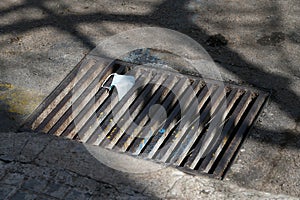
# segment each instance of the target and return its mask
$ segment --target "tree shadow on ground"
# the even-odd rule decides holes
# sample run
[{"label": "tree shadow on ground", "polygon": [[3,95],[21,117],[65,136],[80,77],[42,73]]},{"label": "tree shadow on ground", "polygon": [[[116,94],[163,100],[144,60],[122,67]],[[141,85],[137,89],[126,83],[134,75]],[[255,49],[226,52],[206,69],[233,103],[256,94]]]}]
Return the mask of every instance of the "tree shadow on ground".
[{"label": "tree shadow on ground", "polygon": [[[205,30],[195,24],[190,20],[192,13],[186,9],[187,1],[175,0],[165,0],[154,8],[152,12],[146,15],[124,14],[112,14],[101,12],[97,12],[85,14],[78,14],[58,12],[47,7],[45,3],[50,1],[27,0],[22,4],[0,10],[0,15],[4,15],[13,12],[17,12],[25,8],[36,8],[42,11],[45,15],[45,17],[38,19],[19,21],[9,24],[0,26],[0,35],[11,33],[22,33],[34,29],[51,26],[56,28],[71,35],[75,38],[83,43],[88,49],[93,49],[95,45],[88,36],[80,32],[77,26],[83,23],[90,23],[106,21],[111,22],[117,22],[122,21],[137,24],[145,24],[148,26],[158,26],[179,31],[189,36],[198,42],[206,49],[216,63],[217,62],[223,68],[236,75],[247,83],[259,87],[273,90],[271,100],[277,103],[284,112],[296,121],[300,121],[300,97],[288,87],[291,81],[287,77],[265,71],[260,67],[253,64],[247,61],[235,51],[226,46],[226,43],[219,45],[212,45],[208,42],[211,37]],[[278,11],[278,6],[274,1],[272,12]],[[68,7],[59,1],[54,1],[60,4],[66,11]],[[272,26],[279,26],[276,22]],[[226,27],[226,24],[221,24],[222,27]],[[295,40],[295,35],[291,34]],[[265,11],[270,13],[270,10]]]},{"label": "tree shadow on ground", "polygon": [[[37,19],[29,19],[21,21],[16,21],[10,24],[0,25],[0,35],[13,33],[17,34],[45,27],[52,27],[72,36],[90,50],[96,46],[90,37],[79,30],[78,26],[84,23],[113,22],[130,23],[139,26],[157,26],[172,29],[188,35],[204,47],[213,59],[218,64],[229,72],[236,75],[246,83],[261,88],[272,90],[271,101],[275,103],[286,115],[293,119],[299,124],[300,122],[300,97],[291,89],[292,78],[283,75],[272,73],[264,69],[263,67],[248,61],[242,55],[225,44],[228,42],[222,42],[222,35],[215,37],[209,34],[208,30],[194,23],[191,18],[194,13],[186,8],[188,1],[178,0],[166,0],[154,7],[152,11],[147,14],[122,14],[102,12],[76,13],[59,11],[50,8],[45,4],[52,1],[48,0],[44,1],[34,0],[25,0],[22,4],[4,9],[0,10],[0,15],[3,16],[10,13],[20,11],[27,8],[34,8],[44,12],[44,17]],[[254,128],[259,133],[250,138],[260,142],[276,146],[280,148],[289,148],[300,149],[300,143],[295,141],[300,141],[300,137],[299,133],[292,131],[281,132],[280,130],[276,131],[272,131],[262,128]],[[276,29],[281,26],[280,21],[281,15],[279,7],[276,1],[272,1],[272,6],[265,10],[265,14],[275,16],[267,26],[270,29]],[[271,34],[261,37],[260,44],[272,46],[272,40],[277,41],[282,40],[282,35],[278,34],[273,35]],[[299,44],[300,40],[299,31],[295,30],[284,34],[285,39],[289,39],[292,43]],[[229,25],[225,22],[219,23],[215,22],[213,18],[209,20],[221,29],[226,30]],[[253,29],[263,29],[264,24],[243,24]],[[6,108],[0,114],[4,118],[8,116]],[[67,9],[69,9],[59,0],[54,2],[57,2]],[[232,10],[233,13],[238,11],[241,15],[243,11],[236,10]],[[255,48],[255,45],[249,44],[249,48]],[[18,126],[19,119],[14,126]],[[285,60],[284,52],[281,52]],[[213,4],[210,6],[218,6]]]}]

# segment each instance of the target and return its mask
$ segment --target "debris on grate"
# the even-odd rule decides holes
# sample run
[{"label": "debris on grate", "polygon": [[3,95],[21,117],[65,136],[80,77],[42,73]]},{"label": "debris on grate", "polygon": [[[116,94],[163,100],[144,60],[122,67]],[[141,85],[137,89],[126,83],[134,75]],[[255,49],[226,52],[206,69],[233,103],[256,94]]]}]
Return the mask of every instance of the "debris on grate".
[{"label": "debris on grate", "polygon": [[[84,143],[96,145],[115,151],[120,152],[161,163],[166,163],[190,173],[197,174],[205,174],[217,178],[223,178],[231,164],[267,99],[268,94],[254,89],[196,77],[179,74],[164,69],[160,70],[142,66],[136,66],[129,63],[116,61],[112,63],[105,59],[94,56],[86,56],[44,101],[28,119],[21,129],[47,133],[72,139],[76,139]],[[110,85],[112,80],[111,74],[128,75],[135,78],[135,84],[119,99],[115,90],[108,90],[102,87],[104,83]]]}]

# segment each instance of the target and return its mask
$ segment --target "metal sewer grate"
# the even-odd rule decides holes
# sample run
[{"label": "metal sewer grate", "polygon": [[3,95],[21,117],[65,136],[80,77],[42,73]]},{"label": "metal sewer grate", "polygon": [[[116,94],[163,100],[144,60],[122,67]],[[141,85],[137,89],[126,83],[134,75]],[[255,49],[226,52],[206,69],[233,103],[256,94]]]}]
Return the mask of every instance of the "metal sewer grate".
[{"label": "metal sewer grate", "polygon": [[[84,143],[94,144],[109,149],[161,163],[168,163],[185,171],[195,174],[207,174],[216,178],[223,178],[230,165],[234,159],[246,136],[266,101],[269,94],[252,89],[212,80],[206,80],[196,77],[189,77],[164,70],[156,70],[145,67],[135,67],[129,63],[115,62],[110,64],[106,59],[87,55],[45,100],[27,120],[22,129],[37,131],[79,140]],[[119,102],[116,93],[109,93],[101,86],[106,77],[113,72],[121,74],[128,72],[136,77],[138,87],[133,87]],[[168,116],[163,124],[158,120],[149,120],[149,108],[155,104],[159,104],[165,108]],[[221,114],[221,123],[214,124],[214,129],[209,129],[207,125],[212,125],[215,115],[222,105],[226,105]],[[204,142],[205,137],[217,132],[219,136],[212,147]],[[126,114],[129,111],[131,117],[138,126],[133,125]],[[195,93],[198,101],[194,101],[190,94]],[[209,146],[210,151],[205,153],[205,148]],[[183,103],[177,101],[179,95]],[[196,107],[190,106],[196,102]],[[185,114],[190,116],[184,119]],[[149,127],[142,130],[145,125]]]}]

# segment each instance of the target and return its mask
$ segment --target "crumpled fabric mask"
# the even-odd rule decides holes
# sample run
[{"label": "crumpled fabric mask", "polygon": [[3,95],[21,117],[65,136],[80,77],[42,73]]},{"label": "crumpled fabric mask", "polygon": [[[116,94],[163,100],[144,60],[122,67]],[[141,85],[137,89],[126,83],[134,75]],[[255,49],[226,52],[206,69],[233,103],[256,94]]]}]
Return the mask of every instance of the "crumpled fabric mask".
[{"label": "crumpled fabric mask", "polygon": [[[132,88],[135,83],[135,78],[134,76],[126,75],[120,75],[116,73],[112,73],[114,74],[110,74],[103,83],[102,86],[103,88],[107,88],[109,91],[114,87],[116,87],[118,94],[119,101],[125,96],[128,91]],[[109,87],[105,86],[104,85],[109,78],[109,77],[113,75],[114,76],[111,84]]]}]

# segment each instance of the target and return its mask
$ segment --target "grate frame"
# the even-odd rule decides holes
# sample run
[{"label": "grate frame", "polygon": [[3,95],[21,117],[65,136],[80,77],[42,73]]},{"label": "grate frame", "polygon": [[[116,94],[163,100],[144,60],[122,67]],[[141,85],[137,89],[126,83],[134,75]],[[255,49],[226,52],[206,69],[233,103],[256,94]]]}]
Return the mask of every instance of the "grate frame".
[{"label": "grate frame", "polygon": [[[90,55],[84,57],[77,65],[28,118],[19,130],[22,130],[47,133],[99,146],[120,153],[124,153],[139,158],[162,164],[168,164],[185,172],[196,175],[200,174],[219,179],[223,179],[234,161],[242,145],[256,121],[260,113],[268,102],[269,96],[268,92],[244,86],[208,79],[187,75],[182,76],[167,69],[154,69],[143,66],[143,67],[121,61],[112,61],[108,59]],[[195,121],[199,121],[200,129],[192,130],[191,126],[184,127],[184,133],[175,135],[177,123],[180,119],[176,118],[180,112],[181,107],[168,89],[161,86],[162,83],[177,91],[187,104],[181,109],[189,114],[189,92],[184,89],[192,87],[199,101],[198,109],[205,114]],[[222,116],[223,126],[221,137],[213,148],[213,152],[201,157],[201,143],[204,139],[206,123],[212,120],[209,114],[212,110],[214,114],[225,98],[229,102]],[[137,78],[138,85],[143,85],[143,88],[132,88],[119,103],[115,93],[109,93],[101,86],[106,77],[114,72],[123,74],[129,72]],[[164,133],[158,135],[158,131],[162,130],[157,121],[149,122],[148,110],[154,103],[160,103],[165,106],[169,117],[166,122],[167,126]],[[122,130],[115,124],[111,123],[111,117],[116,118],[115,121],[120,121],[126,112],[126,110],[131,108],[133,116],[140,125],[151,123],[155,129],[151,134],[149,129],[145,134],[135,130],[132,125],[127,122],[120,122]],[[214,94],[217,101],[208,103]],[[144,134],[142,139],[136,138],[139,134]],[[158,84],[150,85],[151,80]],[[219,85],[224,85],[225,91]],[[126,130],[132,134],[125,134]]]}]

